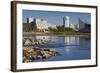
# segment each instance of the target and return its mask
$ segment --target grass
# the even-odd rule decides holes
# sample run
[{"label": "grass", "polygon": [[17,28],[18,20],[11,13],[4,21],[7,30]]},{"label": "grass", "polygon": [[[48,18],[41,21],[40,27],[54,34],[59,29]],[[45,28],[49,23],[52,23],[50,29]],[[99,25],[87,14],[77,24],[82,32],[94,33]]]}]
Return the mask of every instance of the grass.
[{"label": "grass", "polygon": [[86,33],[78,32],[23,32],[23,35],[42,35],[55,36],[61,36],[74,35],[90,35],[90,33]]}]

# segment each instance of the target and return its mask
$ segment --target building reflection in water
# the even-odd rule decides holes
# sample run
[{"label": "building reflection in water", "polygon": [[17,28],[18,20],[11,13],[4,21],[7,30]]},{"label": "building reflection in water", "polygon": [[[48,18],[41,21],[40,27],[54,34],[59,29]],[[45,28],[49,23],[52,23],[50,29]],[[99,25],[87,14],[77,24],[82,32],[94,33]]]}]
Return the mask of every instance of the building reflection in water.
[{"label": "building reflection in water", "polygon": [[64,38],[64,43],[66,43],[68,45],[79,45],[79,36],[67,36],[65,37]]},{"label": "building reflection in water", "polygon": [[87,36],[83,37],[85,36],[80,36],[78,35],[74,36],[68,35],[70,36],[29,36],[31,37],[28,36],[27,38],[40,39],[44,40],[48,40],[55,41],[55,43],[57,43],[61,44],[59,43],[64,44],[68,47],[67,45],[72,46],[80,46],[80,44],[82,48],[82,45],[90,45],[89,41],[90,43],[90,37],[85,37]]},{"label": "building reflection in water", "polygon": [[91,57],[91,40],[90,36],[85,36],[81,35],[83,36],[79,35],[70,35],[66,36],[25,36],[25,38],[40,39],[45,40],[49,40],[54,41],[56,42],[51,42],[47,44],[41,45],[40,45],[37,47],[44,48],[52,48],[56,50],[57,52],[61,53],[61,56],[57,56],[53,58],[50,59],[50,61],[53,60],[51,61],[66,60],[75,60],[86,59],[90,59]]}]

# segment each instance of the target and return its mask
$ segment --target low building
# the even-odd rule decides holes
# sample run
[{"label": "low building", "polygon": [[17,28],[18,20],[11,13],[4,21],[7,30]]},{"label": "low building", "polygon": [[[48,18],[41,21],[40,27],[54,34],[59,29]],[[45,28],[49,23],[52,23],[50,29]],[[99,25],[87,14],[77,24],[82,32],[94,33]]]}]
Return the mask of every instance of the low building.
[{"label": "low building", "polygon": [[56,24],[48,24],[48,28],[49,27],[56,29],[57,29],[57,28]]},{"label": "low building", "polygon": [[31,18],[27,18],[27,23],[30,23],[34,21],[34,19],[30,17]]},{"label": "low building", "polygon": [[35,18],[27,18],[27,24],[31,24],[32,26],[33,31],[34,30],[43,31],[48,30],[48,24],[47,20],[43,19]]},{"label": "low building", "polygon": [[55,24],[49,24],[47,20],[43,19],[36,18],[32,19],[34,18],[27,18],[27,24],[32,24],[32,26],[33,30],[44,31],[44,32],[48,31],[49,26],[50,27],[56,29],[57,28]]},{"label": "low building", "polygon": [[70,28],[75,29],[75,25],[71,24],[70,23]]},{"label": "low building", "polygon": [[[48,22],[46,20],[42,19],[34,19],[34,23],[36,24],[36,28],[39,30],[48,30]],[[34,24],[33,23],[33,25],[34,25]]]}]

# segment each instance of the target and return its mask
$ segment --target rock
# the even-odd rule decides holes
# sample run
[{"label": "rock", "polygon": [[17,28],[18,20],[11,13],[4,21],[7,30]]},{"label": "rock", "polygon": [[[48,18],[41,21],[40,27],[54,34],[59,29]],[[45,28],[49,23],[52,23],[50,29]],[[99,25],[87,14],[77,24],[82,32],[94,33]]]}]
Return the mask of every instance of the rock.
[{"label": "rock", "polygon": [[46,60],[51,57],[58,55],[59,55],[59,51],[58,53],[55,49],[48,48],[50,49],[41,49],[37,47],[23,47],[23,62],[25,63],[32,62],[36,60]]},{"label": "rock", "polygon": [[56,52],[57,55],[62,55],[58,52]]},{"label": "rock", "polygon": [[31,45],[32,43],[28,38],[25,42],[24,40],[24,45],[26,46],[27,45]]},{"label": "rock", "polygon": [[23,61],[25,63],[31,62],[32,60],[24,56]]},{"label": "rock", "polygon": [[38,57],[39,54],[40,55],[42,56],[43,55],[40,50],[36,51]]},{"label": "rock", "polygon": [[42,59],[42,55],[38,55],[37,58],[38,59]]},{"label": "rock", "polygon": [[42,49],[45,51],[50,51],[50,49]]},{"label": "rock", "polygon": [[42,60],[46,60],[46,56],[42,56]]},{"label": "rock", "polygon": [[41,39],[28,38],[24,38],[23,41],[23,45],[25,46],[36,45],[40,45],[47,44],[51,42],[53,42],[55,41]]}]

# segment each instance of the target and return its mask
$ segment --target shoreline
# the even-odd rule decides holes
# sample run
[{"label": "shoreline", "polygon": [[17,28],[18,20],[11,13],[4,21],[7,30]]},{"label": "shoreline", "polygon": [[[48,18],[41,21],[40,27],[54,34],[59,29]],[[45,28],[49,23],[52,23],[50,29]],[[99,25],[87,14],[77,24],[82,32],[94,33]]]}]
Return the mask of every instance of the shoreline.
[{"label": "shoreline", "polygon": [[90,33],[83,33],[77,32],[73,33],[75,32],[65,33],[50,33],[38,32],[23,32],[23,36],[26,36],[31,35],[29,36],[33,35],[46,36],[70,36],[68,35],[72,36],[75,35],[78,36],[76,35],[83,36],[90,36],[92,34]]},{"label": "shoreline", "polygon": [[31,47],[23,47],[23,63],[27,63],[36,61],[41,60],[42,61],[46,61],[50,58],[56,56],[60,56],[61,54],[59,52],[52,48],[46,48],[48,49],[43,48]]}]

